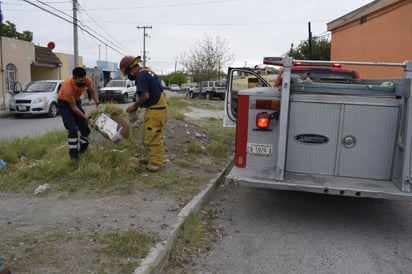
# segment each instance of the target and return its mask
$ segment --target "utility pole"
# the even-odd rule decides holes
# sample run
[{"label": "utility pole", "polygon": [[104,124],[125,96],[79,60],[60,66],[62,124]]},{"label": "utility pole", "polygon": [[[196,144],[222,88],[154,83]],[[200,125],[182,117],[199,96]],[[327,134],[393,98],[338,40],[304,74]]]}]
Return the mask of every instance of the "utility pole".
[{"label": "utility pole", "polygon": [[137,26],[137,29],[143,29],[143,67],[147,66],[146,65],[146,54],[145,43],[145,39],[147,35],[146,33],[146,29],[152,29],[152,26]]},{"label": "utility pole", "polygon": [[312,23],[308,22],[308,30],[309,36],[308,40],[309,48],[309,58],[307,59],[311,60],[313,59],[312,48],[312,37],[311,24]]},{"label": "utility pole", "polygon": [[2,32],[3,16],[1,8],[1,1],[0,4],[0,68],[1,78],[0,76],[1,84],[1,89],[0,100],[2,97],[0,109],[5,109],[6,104],[5,103],[6,99],[5,94],[6,96],[5,90],[5,86],[4,84],[6,79],[5,78],[4,70],[3,65],[3,47]]},{"label": "utility pole", "polygon": [[73,31],[74,49],[74,67],[78,67],[79,66],[78,55],[78,28],[77,11],[77,7],[78,5],[77,0],[73,0]]}]

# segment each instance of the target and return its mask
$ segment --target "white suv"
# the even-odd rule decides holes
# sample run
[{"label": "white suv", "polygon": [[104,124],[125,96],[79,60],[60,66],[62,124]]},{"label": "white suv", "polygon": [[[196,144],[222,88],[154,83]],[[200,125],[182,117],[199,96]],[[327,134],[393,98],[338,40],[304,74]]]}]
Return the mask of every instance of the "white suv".
[{"label": "white suv", "polygon": [[218,81],[205,81],[201,83],[200,88],[200,92],[201,96],[207,99],[211,99],[213,97],[218,97],[224,100],[225,98],[226,85],[224,82]]},{"label": "white suv", "polygon": [[98,90],[99,100],[103,101],[108,100],[113,100],[118,101],[121,103],[127,103],[129,98],[135,101],[136,99],[136,89],[135,82],[127,79],[119,79],[117,80],[112,80],[104,87]]},{"label": "white suv", "polygon": [[58,115],[57,98],[57,94],[63,82],[62,80],[41,80],[39,81],[33,81],[26,85],[26,87],[21,91],[15,91],[9,103],[9,109],[16,117],[20,117],[24,114],[46,114],[50,117],[54,117]]},{"label": "white suv", "polygon": [[223,81],[202,81],[199,87],[194,87],[189,89],[189,94],[191,98],[198,97],[209,99],[213,97],[218,97],[224,100],[225,98],[226,87],[226,83]]}]

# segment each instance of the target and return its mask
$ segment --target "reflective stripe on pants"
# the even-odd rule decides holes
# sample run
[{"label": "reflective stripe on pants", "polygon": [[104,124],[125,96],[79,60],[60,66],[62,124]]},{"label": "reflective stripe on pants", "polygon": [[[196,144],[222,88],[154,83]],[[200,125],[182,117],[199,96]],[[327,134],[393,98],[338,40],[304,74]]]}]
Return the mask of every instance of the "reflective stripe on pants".
[{"label": "reflective stripe on pants", "polygon": [[[87,121],[80,117],[75,114],[67,102],[68,101],[58,100],[58,105],[60,114],[62,118],[64,126],[68,131],[68,136],[69,154],[73,156],[78,156],[78,130],[82,136],[80,141],[82,146],[87,148],[88,144],[88,137],[90,133],[90,129]],[[81,99],[75,102],[77,106],[84,114],[84,111],[81,105]]]}]

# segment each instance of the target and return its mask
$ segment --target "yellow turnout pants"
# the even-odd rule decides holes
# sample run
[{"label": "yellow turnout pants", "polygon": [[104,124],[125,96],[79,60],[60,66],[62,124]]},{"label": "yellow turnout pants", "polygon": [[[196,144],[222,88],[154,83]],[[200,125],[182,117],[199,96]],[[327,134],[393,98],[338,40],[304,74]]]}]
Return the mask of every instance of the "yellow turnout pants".
[{"label": "yellow turnout pants", "polygon": [[164,157],[165,151],[163,134],[164,136],[164,127],[167,121],[167,104],[166,97],[163,92],[157,104],[154,105],[147,108],[144,115],[144,119],[143,123],[142,134],[143,143],[149,156],[149,164],[162,167],[164,163]]}]

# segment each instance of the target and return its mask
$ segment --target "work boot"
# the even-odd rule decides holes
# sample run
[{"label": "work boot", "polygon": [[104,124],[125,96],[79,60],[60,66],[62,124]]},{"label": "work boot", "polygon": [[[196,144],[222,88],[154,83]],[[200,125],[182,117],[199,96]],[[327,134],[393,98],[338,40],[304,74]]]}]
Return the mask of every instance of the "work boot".
[{"label": "work boot", "polygon": [[80,154],[85,153],[88,148],[89,144],[88,142],[88,138],[86,137],[81,136],[81,139],[79,151]]},{"label": "work boot", "polygon": [[69,149],[69,154],[71,159],[74,160],[79,160],[79,153],[77,148],[71,148],[73,149]]},{"label": "work boot", "polygon": [[149,160],[145,158],[141,158],[140,160],[139,158],[139,162],[138,160],[139,164],[143,165],[147,165],[149,162]]},{"label": "work boot", "polygon": [[154,165],[149,163],[149,164],[146,165],[146,168],[148,171],[155,172],[159,171],[161,168],[161,166]]},{"label": "work boot", "polygon": [[80,160],[78,155],[71,154],[70,157],[72,160],[79,161]]}]

